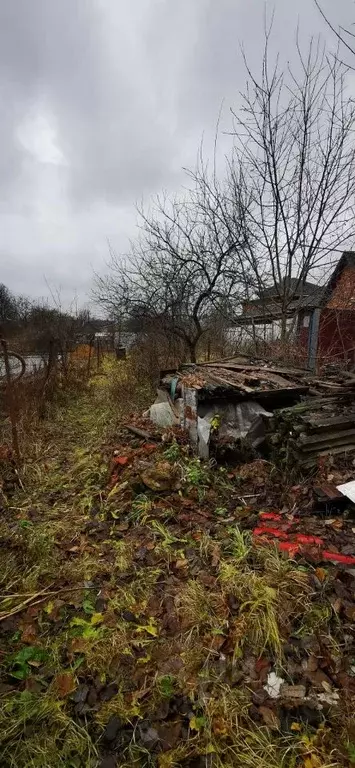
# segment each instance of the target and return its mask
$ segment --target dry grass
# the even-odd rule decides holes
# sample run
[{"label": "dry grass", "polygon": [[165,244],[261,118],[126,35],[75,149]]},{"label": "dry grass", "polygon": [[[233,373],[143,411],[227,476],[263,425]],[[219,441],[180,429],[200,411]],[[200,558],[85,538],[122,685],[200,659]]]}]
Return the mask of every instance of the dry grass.
[{"label": "dry grass", "polygon": [[126,414],[134,410],[140,411],[147,407],[154,401],[155,395],[155,388],[157,384],[157,374],[160,369],[154,369],[154,373],[147,377],[144,371],[144,358],[136,352],[131,352],[126,361],[111,362],[110,366],[106,367],[110,382],[110,397],[117,408],[124,404],[124,409]]},{"label": "dry grass", "polygon": [[219,577],[222,590],[232,594],[240,604],[239,615],[236,625],[236,653],[239,654],[243,645],[247,643],[254,653],[261,655],[267,648],[280,663],[282,659],[284,641],[290,628],[290,623],[309,610],[311,605],[310,601],[311,591],[308,574],[294,567],[292,563],[284,559],[276,549],[252,547],[244,536],[237,531],[232,538],[232,546],[235,556],[229,560],[222,560],[220,564]]},{"label": "dry grass", "polygon": [[197,580],[190,580],[182,589],[179,594],[177,601],[178,605],[178,611],[181,617],[184,629],[189,630],[193,629],[198,633],[207,629],[222,626],[228,614],[226,608],[222,594],[209,590]]},{"label": "dry grass", "polygon": [[[22,611],[9,631],[0,667],[7,683],[14,654],[32,645],[47,655],[44,667],[29,667],[26,681],[10,680],[19,690],[3,695],[0,705],[0,735],[4,768],[97,768],[103,730],[112,716],[118,716],[130,735],[118,758],[119,768],[189,768],[194,765],[218,768],[346,768],[354,739],[350,714],[329,723],[329,732],[303,727],[294,732],[271,731],[255,719],[252,690],[243,677],[243,664],[264,655],[274,669],[285,667],[284,645],[292,630],[301,637],[316,632],[326,638],[330,649],[331,611],[325,596],[322,602],[312,592],[309,572],[282,557],[276,549],[256,547],[250,536],[219,514],[184,526],[179,517],[180,508],[203,511],[227,505],[233,489],[222,473],[211,472],[209,467],[172,451],[171,461],[179,460],[184,470],[181,493],[167,501],[167,514],[160,515],[160,498],[140,491],[123,504],[116,498],[118,517],[113,520],[107,493],[107,448],[104,460],[101,445],[116,447],[116,415],[108,392],[131,392],[134,385],[129,367],[111,362],[84,393],[56,413],[56,418],[38,430],[24,470],[24,490],[18,489],[9,502],[0,532],[4,557],[0,558],[2,593],[13,594],[0,605],[0,611],[15,609],[24,596],[54,585],[53,589],[72,586],[74,591],[47,597],[33,612]],[[118,692],[111,701],[101,703],[97,711],[78,718],[70,696],[59,700],[54,679],[63,672],[74,675],[76,683],[117,682]],[[156,755],[140,741],[140,724],[147,722],[156,729],[158,708],[180,700],[180,705],[165,721],[182,721],[183,729],[176,745]],[[87,525],[106,525],[102,538],[88,533]],[[29,626],[35,630],[34,638],[26,643],[20,635]],[[140,389],[129,402],[138,402],[147,395]],[[211,508],[210,490],[216,505]]]},{"label": "dry grass", "polygon": [[97,752],[86,730],[73,721],[64,711],[63,703],[48,696],[35,694],[28,691],[24,691],[2,699],[0,706],[0,744],[2,764],[10,768],[19,768],[19,766],[27,766],[33,768],[56,768],[62,766],[66,768],[79,758],[82,764],[89,768],[94,768],[97,764]]}]

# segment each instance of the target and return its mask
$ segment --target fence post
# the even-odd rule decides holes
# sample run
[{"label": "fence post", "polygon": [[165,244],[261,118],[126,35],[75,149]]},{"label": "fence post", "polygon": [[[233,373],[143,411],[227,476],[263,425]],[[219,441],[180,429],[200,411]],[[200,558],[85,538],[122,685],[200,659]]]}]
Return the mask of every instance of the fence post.
[{"label": "fence post", "polygon": [[91,360],[93,348],[94,341],[90,339],[89,346],[89,351],[87,363],[87,377],[90,378],[91,368]]},{"label": "fence post", "polygon": [[308,355],[308,359],[307,364],[309,369],[315,372],[317,363],[318,341],[319,333],[320,313],[320,309],[316,307],[313,311],[309,328]]},{"label": "fence post", "polygon": [[7,384],[7,399],[11,424],[13,449],[16,457],[17,464],[21,465],[21,456],[19,447],[17,427],[16,408],[12,384],[11,370],[8,353],[7,342],[1,338],[0,342],[3,350],[5,367]]},{"label": "fence post", "polygon": [[97,339],[97,371],[101,370],[100,369],[101,357],[101,346],[100,339]]}]

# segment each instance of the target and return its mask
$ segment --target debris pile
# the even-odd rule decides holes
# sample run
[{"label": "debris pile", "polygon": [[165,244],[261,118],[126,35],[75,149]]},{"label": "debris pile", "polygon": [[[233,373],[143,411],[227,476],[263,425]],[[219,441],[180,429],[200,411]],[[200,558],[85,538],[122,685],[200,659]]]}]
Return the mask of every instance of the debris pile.
[{"label": "debris pile", "polygon": [[341,394],[322,398],[312,398],[306,402],[300,403],[292,407],[276,410],[268,425],[270,443],[273,448],[273,456],[277,455],[278,462],[283,459],[288,466],[307,468],[314,466],[320,457],[332,454],[355,452],[355,399],[353,394]]},{"label": "debris pile", "polygon": [[[146,414],[161,427],[178,424],[187,429],[192,445],[200,457],[208,459],[212,445],[216,456],[225,450],[239,447],[239,458],[250,459],[254,453],[274,445],[273,457],[292,465],[296,464],[306,469],[313,466],[318,456],[355,451],[355,377],[347,372],[330,374],[324,379],[312,375],[310,370],[283,368],[264,361],[242,361],[238,359],[184,366],[177,372],[163,371],[157,401]],[[234,452],[234,460],[238,454]]]}]

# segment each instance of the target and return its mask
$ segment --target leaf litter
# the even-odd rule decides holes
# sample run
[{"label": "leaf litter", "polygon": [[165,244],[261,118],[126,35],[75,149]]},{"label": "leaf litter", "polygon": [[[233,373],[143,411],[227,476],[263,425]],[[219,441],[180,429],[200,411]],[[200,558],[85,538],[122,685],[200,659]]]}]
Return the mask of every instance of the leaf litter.
[{"label": "leaf litter", "polygon": [[[355,699],[355,570],[323,557],[323,551],[355,556],[355,539],[351,514],[325,519],[313,512],[314,489],[326,471],[322,466],[318,477],[292,488],[272,464],[260,460],[229,468],[203,463],[191,455],[185,433],[175,428],[161,432],[153,443],[126,431],[107,396],[108,380],[97,380],[89,392],[59,412],[49,431],[43,430],[44,464],[29,465],[24,489],[17,489],[3,511],[0,533],[2,546],[0,616],[1,649],[0,712],[2,764],[11,768],[55,766],[145,766],[193,768],[225,766],[351,766],[355,752],[355,731],[352,715]],[[293,552],[281,551],[279,545],[287,537],[312,536]],[[130,413],[129,422],[149,430],[149,425]],[[264,535],[254,535],[258,526]]]}]

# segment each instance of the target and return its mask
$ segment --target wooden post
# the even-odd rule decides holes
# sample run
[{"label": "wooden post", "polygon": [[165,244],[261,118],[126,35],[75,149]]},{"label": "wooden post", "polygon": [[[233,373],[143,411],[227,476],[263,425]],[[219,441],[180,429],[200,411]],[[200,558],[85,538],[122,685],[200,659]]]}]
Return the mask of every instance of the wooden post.
[{"label": "wooden post", "polygon": [[16,410],[16,406],[12,384],[11,370],[8,353],[7,342],[3,339],[1,339],[1,345],[3,350],[5,367],[7,384],[7,399],[11,424],[13,448],[18,466],[21,464],[21,456],[19,447],[17,425]]},{"label": "wooden post", "polygon": [[90,339],[89,346],[89,352],[87,364],[87,377],[90,378],[91,366],[91,359],[94,341]]},{"label": "wooden post", "polygon": [[311,320],[309,328],[308,353],[308,359],[307,364],[309,369],[315,372],[317,364],[317,357],[319,336],[320,308],[315,308],[311,316]]}]

